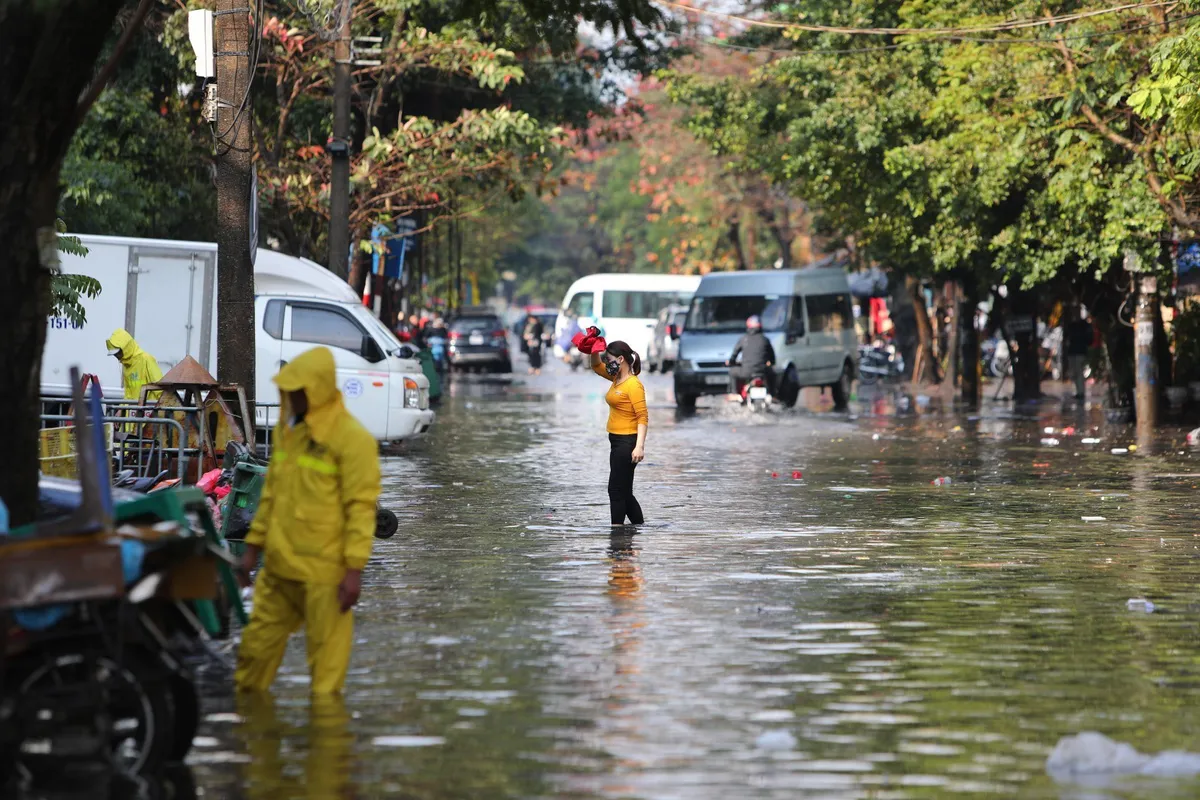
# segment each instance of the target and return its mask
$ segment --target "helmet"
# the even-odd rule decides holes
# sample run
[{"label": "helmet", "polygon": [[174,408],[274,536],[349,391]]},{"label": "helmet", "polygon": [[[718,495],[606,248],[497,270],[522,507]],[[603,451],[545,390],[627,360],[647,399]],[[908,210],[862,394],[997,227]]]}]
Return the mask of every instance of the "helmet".
[{"label": "helmet", "polygon": [[746,327],[750,330],[760,330],[762,327],[761,318],[757,315],[751,315],[746,321]]}]

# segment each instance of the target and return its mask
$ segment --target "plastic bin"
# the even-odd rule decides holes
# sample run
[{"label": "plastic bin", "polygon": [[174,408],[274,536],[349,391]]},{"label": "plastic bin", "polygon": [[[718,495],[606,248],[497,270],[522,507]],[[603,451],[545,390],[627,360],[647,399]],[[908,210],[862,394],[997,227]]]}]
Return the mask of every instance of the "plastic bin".
[{"label": "plastic bin", "polygon": [[266,477],[267,467],[253,463],[241,462],[235,466],[230,492],[223,510],[222,533],[233,555],[240,556],[244,551],[244,540],[257,510]]}]

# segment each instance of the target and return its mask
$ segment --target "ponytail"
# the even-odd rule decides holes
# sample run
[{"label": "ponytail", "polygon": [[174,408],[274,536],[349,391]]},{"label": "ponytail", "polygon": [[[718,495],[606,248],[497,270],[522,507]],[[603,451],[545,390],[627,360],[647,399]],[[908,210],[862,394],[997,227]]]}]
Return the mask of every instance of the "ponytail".
[{"label": "ponytail", "polygon": [[637,352],[633,350],[628,344],[623,341],[615,341],[607,344],[606,352],[615,357],[623,357],[630,366],[631,373],[634,375],[640,375],[641,369],[641,359]]}]

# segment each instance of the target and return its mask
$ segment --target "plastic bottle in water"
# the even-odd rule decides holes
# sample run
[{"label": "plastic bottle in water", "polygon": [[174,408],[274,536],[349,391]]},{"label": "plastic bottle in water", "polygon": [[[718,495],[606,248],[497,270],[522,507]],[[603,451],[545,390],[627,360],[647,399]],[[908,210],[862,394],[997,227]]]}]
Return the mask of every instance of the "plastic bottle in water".
[{"label": "plastic bottle in water", "polygon": [[938,486],[938,487],[951,485],[952,481],[951,477],[939,477],[930,482],[932,486]]}]

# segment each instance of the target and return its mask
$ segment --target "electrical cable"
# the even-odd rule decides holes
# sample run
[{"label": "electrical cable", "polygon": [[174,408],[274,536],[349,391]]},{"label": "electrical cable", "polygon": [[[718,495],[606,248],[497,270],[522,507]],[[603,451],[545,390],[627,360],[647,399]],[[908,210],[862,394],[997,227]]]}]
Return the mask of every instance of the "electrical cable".
[{"label": "electrical cable", "polygon": [[241,148],[226,139],[236,129],[248,107],[253,83],[260,61],[262,49],[262,26],[265,15],[265,0],[257,0],[257,6],[254,12],[253,29],[256,35],[253,59],[253,63],[248,65],[248,72],[245,90],[233,119],[223,133],[213,128],[214,139],[219,146],[224,146],[223,150],[218,148],[217,157],[222,156],[231,151],[249,152],[251,148]]},{"label": "electrical cable", "polygon": [[941,35],[907,40],[903,42],[869,47],[847,48],[819,48],[797,49],[764,48],[727,44],[711,40],[701,41],[700,44],[745,52],[760,52],[779,55],[833,54],[855,54],[890,51],[923,44],[966,42],[1007,46],[1018,45],[1055,44],[1058,40],[1069,41],[1087,40],[1126,35],[1167,24],[1176,23],[1200,16],[1200,10],[1159,22],[1150,23],[1128,28],[1118,28],[1090,33],[1038,38],[1031,37],[1017,38],[990,38],[953,35]]},{"label": "electrical cable", "polygon": [[671,0],[652,0],[658,4],[679,10],[734,21],[755,27],[823,33],[837,33],[849,35],[917,35],[926,34],[949,35],[1007,31],[1036,27],[1043,27],[1079,21],[1085,19],[1127,11],[1179,5],[1180,0],[1159,0],[1149,3],[1131,3],[1119,6],[1047,17],[1016,20],[984,26],[953,28],[877,28],[832,26],[757,19],[693,6]]}]

